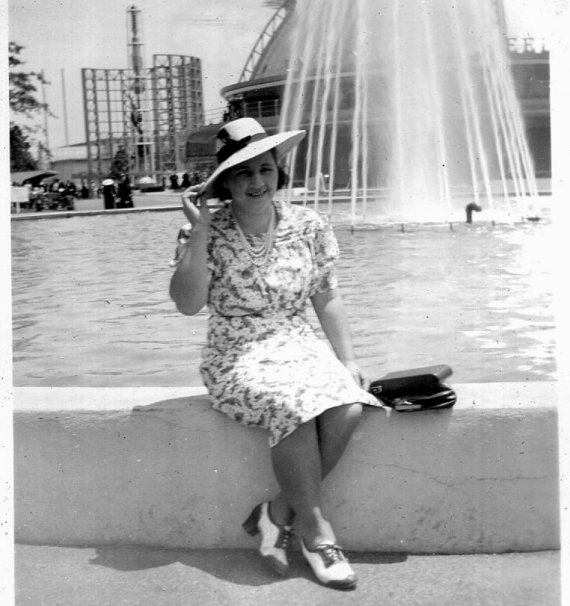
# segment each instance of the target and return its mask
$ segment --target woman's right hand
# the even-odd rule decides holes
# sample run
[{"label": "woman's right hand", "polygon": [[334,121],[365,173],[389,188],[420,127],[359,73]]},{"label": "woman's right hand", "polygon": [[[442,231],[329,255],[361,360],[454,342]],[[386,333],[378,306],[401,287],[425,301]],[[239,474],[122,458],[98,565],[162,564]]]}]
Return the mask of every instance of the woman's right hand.
[{"label": "woman's right hand", "polygon": [[[183,192],[182,197],[183,210],[187,219],[191,224],[193,229],[202,229],[207,230],[211,220],[211,215],[206,200],[206,196],[202,197],[203,188],[203,184],[199,184],[190,187]],[[201,203],[199,203],[201,197]]]},{"label": "woman's right hand", "polygon": [[198,202],[203,189],[201,185],[190,187],[183,192],[182,197],[183,210],[187,220],[191,225],[190,234],[175,264],[176,268],[172,276],[170,284],[170,295],[180,312],[186,315],[193,315],[199,312],[207,302],[209,288],[208,255],[207,246],[210,221],[210,212],[206,201],[207,195],[202,197],[202,203]]}]

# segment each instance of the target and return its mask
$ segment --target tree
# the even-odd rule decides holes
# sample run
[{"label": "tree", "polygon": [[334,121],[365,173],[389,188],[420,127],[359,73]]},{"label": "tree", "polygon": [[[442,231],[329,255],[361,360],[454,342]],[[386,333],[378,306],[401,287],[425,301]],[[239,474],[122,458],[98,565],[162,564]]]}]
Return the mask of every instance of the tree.
[{"label": "tree", "polygon": [[21,128],[15,124],[11,124],[10,129],[10,171],[13,172],[35,170],[38,168],[37,162],[32,156],[29,150],[31,146],[29,142],[22,132]]},{"label": "tree", "polygon": [[48,111],[48,106],[37,99],[38,85],[48,84],[41,73],[30,71],[24,71],[20,68],[26,63],[20,58],[20,54],[24,47],[10,40],[9,45],[9,105],[11,114],[10,127],[10,155],[11,171],[24,170],[34,170],[37,166],[37,162],[32,156],[30,151],[31,145],[30,136],[39,129],[26,125],[18,125],[11,119],[16,116],[28,119],[33,118],[43,111]]},{"label": "tree", "polygon": [[121,145],[115,155],[111,165],[110,171],[108,176],[113,179],[119,180],[129,173],[129,158],[127,153],[124,148]]},{"label": "tree", "polygon": [[9,44],[9,104],[11,112],[24,115],[30,117],[38,112],[47,110],[47,105],[38,101],[36,97],[37,89],[36,82],[40,84],[47,83],[41,73],[35,72],[27,72],[16,69],[26,63],[19,56],[24,47],[12,41]]}]

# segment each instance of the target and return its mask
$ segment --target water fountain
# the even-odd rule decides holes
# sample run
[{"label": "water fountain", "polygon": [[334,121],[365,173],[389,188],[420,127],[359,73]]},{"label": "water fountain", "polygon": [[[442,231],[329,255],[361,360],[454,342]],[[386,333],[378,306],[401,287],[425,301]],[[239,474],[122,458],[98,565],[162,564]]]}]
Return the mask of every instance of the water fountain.
[{"label": "water fountain", "polygon": [[523,123],[511,77],[505,40],[500,28],[496,3],[492,0],[465,0],[459,3],[448,0],[422,0],[409,5],[392,0],[298,0],[291,18],[295,20],[280,129],[306,128],[308,132],[306,142],[292,162],[292,179],[312,192],[304,201],[331,207],[341,188],[347,190],[352,218],[377,216],[395,219],[444,220],[471,201],[487,210],[512,212],[518,219],[537,194],[532,161],[525,138]]},{"label": "water fountain", "polygon": [[[552,291],[553,248],[550,222],[493,225],[491,208],[508,207],[517,221],[521,217],[518,206],[533,198],[536,191],[519,109],[514,95],[505,47],[492,0],[462,0],[454,9],[448,0],[427,0],[405,3],[386,0],[299,0],[290,15],[292,35],[287,47],[294,50],[283,100],[282,128],[307,128],[306,147],[299,150],[293,183],[319,183],[315,175],[328,174],[324,190],[312,187],[306,201],[332,213],[341,247],[340,281],[355,330],[355,345],[367,369],[420,366],[433,363],[433,356],[452,362],[458,382],[550,380],[554,374]],[[197,384],[199,351],[205,336],[205,313],[188,320],[189,332],[180,331],[180,320],[167,296],[166,269],[183,215],[142,213],[136,216],[73,217],[47,231],[41,222],[17,222],[12,229],[13,242],[15,377],[16,385],[79,385],[98,386]],[[443,222],[456,210],[462,224],[466,206],[483,209],[471,226],[403,226],[421,219]],[[367,225],[396,217],[402,224],[359,229],[356,236],[344,227],[350,222]],[[116,233],[138,233],[138,240],[116,238]],[[152,322],[154,338],[148,339],[148,325]],[[125,293],[124,284],[138,285]],[[113,342],[107,327],[113,326]]]}]

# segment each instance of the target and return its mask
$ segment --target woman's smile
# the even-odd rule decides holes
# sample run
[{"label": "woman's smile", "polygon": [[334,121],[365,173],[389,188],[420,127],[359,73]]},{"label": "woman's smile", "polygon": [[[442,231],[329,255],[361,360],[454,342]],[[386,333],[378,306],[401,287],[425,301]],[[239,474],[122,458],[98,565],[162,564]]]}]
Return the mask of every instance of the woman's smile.
[{"label": "woman's smile", "polygon": [[227,170],[224,181],[226,187],[230,190],[233,203],[237,205],[250,202],[271,202],[277,190],[278,176],[278,168],[272,152],[266,152]]}]

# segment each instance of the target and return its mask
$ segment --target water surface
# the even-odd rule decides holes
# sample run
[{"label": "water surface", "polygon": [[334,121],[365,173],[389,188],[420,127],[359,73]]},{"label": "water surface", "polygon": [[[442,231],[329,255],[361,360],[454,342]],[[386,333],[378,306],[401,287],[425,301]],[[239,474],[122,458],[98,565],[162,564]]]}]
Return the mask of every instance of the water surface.
[{"label": "water surface", "polygon": [[[465,224],[443,225],[372,226],[353,230],[339,226],[336,230],[342,253],[339,269],[340,284],[350,319],[356,351],[365,370],[372,379],[388,371],[437,363],[451,364],[454,382],[553,380],[555,371],[552,256],[552,226],[545,222],[494,225],[482,222],[469,226]],[[206,336],[206,311],[191,318],[178,314],[168,296],[168,285],[172,270],[168,266],[182,219],[179,212],[149,213],[16,222],[12,223],[14,385],[19,386],[170,386],[199,385],[199,353]]]}]

